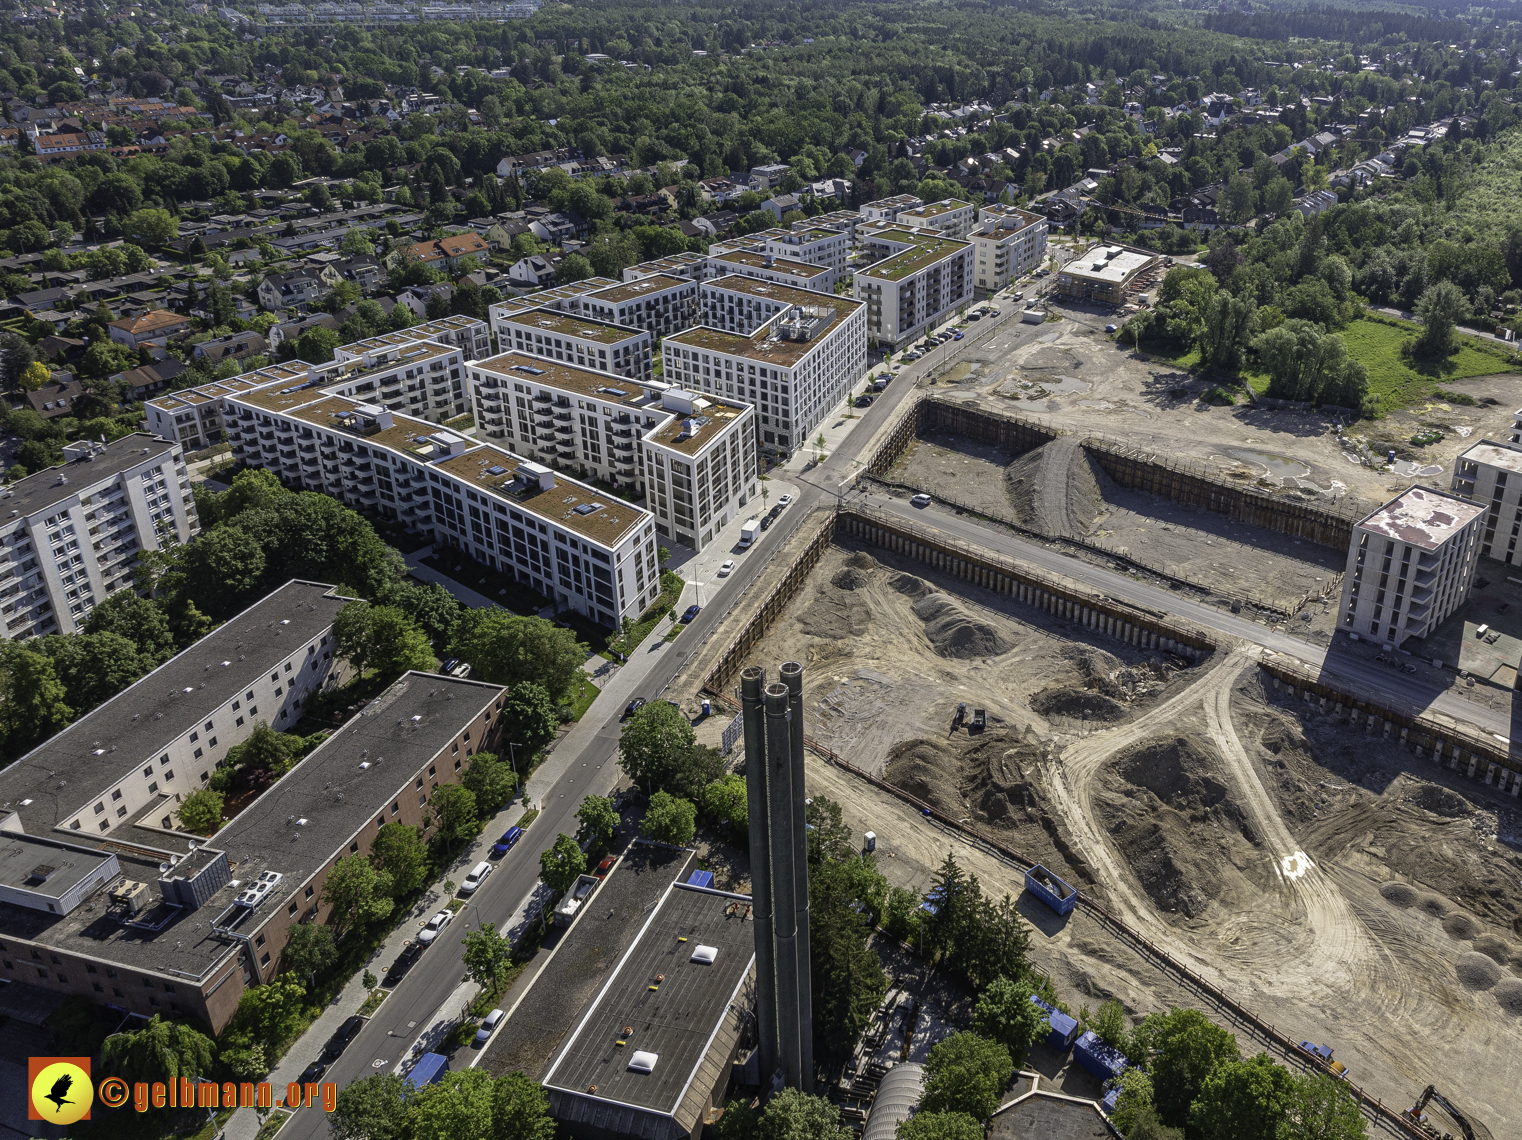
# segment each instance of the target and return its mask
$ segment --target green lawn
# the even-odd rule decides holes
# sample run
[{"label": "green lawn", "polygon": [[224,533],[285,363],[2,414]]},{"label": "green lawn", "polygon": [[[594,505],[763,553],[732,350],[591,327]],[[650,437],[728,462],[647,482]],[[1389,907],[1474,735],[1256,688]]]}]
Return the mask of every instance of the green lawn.
[{"label": "green lawn", "polygon": [[600,690],[590,679],[583,679],[580,689],[574,694],[571,703],[572,719],[577,722],[599,694]]},{"label": "green lawn", "polygon": [[1370,394],[1379,399],[1386,411],[1437,398],[1436,391],[1442,384],[1466,378],[1515,371],[1504,356],[1479,347],[1471,337],[1458,336],[1458,351],[1440,364],[1418,364],[1400,356],[1400,345],[1418,335],[1415,327],[1408,329],[1373,319],[1362,319],[1352,322],[1340,332],[1352,357],[1362,362],[1368,370]]}]

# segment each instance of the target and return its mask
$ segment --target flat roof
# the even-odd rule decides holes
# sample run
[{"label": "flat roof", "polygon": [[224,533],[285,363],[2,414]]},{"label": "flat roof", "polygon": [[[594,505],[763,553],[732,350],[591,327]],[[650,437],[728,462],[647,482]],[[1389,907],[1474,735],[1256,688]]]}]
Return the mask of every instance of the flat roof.
[{"label": "flat roof", "polygon": [[[88,458],[82,458],[44,469],[11,484],[0,494],[1,518],[13,511],[24,517],[46,509],[61,500],[77,496],[82,489],[111,478],[142,463],[162,456],[176,449],[176,445],[146,432],[137,432],[106,445]],[[68,482],[60,484],[61,476],[68,476]]]},{"label": "flat roof", "polygon": [[677,277],[668,274],[658,273],[635,281],[597,289],[586,296],[610,304],[618,304],[641,299],[654,292],[686,286],[691,287],[694,283],[690,279]]},{"label": "flat roof", "polygon": [[722,353],[780,367],[791,367],[816,348],[834,331],[852,310],[842,310],[828,294],[814,294],[816,307],[835,307],[835,318],[806,341],[784,339],[774,331],[790,309],[784,309],[749,334],[740,334],[709,326],[698,326],[665,338],[663,343]]},{"label": "flat roof", "polygon": [[746,250],[733,250],[728,252],[712,256],[714,261],[729,264],[744,265],[791,277],[812,279],[830,272],[830,268]]},{"label": "flat roof", "polygon": [[921,200],[917,196],[909,194],[901,194],[864,204],[860,210],[875,209],[883,209],[920,204]]},{"label": "flat roof", "polygon": [[474,326],[486,327],[486,323],[476,318],[457,315],[431,321],[339,346],[340,350],[356,356],[380,349],[398,347],[430,340],[438,333],[456,331]]},{"label": "flat roof", "polygon": [[501,379],[558,389],[594,398],[603,402],[641,408],[650,401],[648,392],[641,384],[622,375],[578,366],[515,350],[509,350],[491,358],[470,362],[471,369],[488,372]]},{"label": "flat roof", "polygon": [[904,210],[899,216],[900,220],[908,218],[932,219],[948,213],[973,209],[973,204],[954,199],[948,199],[932,203],[924,204]]},{"label": "flat roof", "polygon": [[[749,972],[754,956],[754,925],[746,920],[749,898],[673,883],[591,1006],[585,1010],[572,1035],[544,1077],[543,1085],[592,1098],[674,1115],[703,1060],[709,1044]],[[636,1051],[657,1055],[650,1072],[633,1071],[629,1062]],[[698,946],[712,947],[718,952],[710,965],[690,961]]]},{"label": "flat roof", "polygon": [[853,298],[827,294],[739,274],[728,274],[703,283],[703,289],[718,289],[755,296],[786,305],[810,306],[825,303],[842,307],[848,315],[864,303]]},{"label": "flat roof", "polygon": [[929,232],[900,229],[880,231],[872,236],[895,242],[912,244],[913,248],[891,255],[862,271],[866,276],[898,281],[958,252],[971,248],[969,241],[933,236]]},{"label": "flat roof", "polygon": [[[645,437],[646,443],[654,443],[693,457],[714,441],[718,434],[753,410],[753,405],[692,393],[695,411],[691,415],[677,412],[673,419],[661,425]],[[696,430],[688,434],[689,421],[695,426]]]},{"label": "flat roof", "polygon": [[1485,506],[1430,488],[1415,486],[1402,493],[1358,523],[1358,527],[1425,550],[1435,550],[1456,533],[1484,512]]},{"label": "flat roof", "polygon": [[1459,460],[1468,460],[1488,465],[1509,472],[1522,472],[1522,447],[1485,439],[1471,446],[1459,456]]},{"label": "flat roof", "polygon": [[576,282],[536,291],[491,304],[488,311],[500,317],[509,313],[544,306],[553,307],[554,302],[574,299],[619,283],[612,278],[593,277]]},{"label": "flat roof", "polygon": [[648,339],[648,334],[642,330],[547,308],[539,308],[519,312],[506,317],[503,323],[592,342],[613,345],[636,339]]},{"label": "flat roof", "polygon": [[1122,283],[1157,259],[1155,255],[1122,249],[1118,247],[1101,247],[1067,264],[1060,272],[1075,277],[1112,283]]},{"label": "flat roof", "polygon": [[20,811],[26,831],[40,835],[67,822],[110,788],[130,776],[144,759],[156,757],[167,743],[200,724],[270,671],[271,663],[294,657],[331,625],[334,616],[349,599],[337,595],[331,585],[294,580],[280,587],[0,772],[0,811]]},{"label": "flat roof", "polygon": [[[409,671],[248,806],[229,825],[204,842],[205,848],[226,854],[234,881],[220,888],[202,907],[164,914],[166,924],[156,931],[127,926],[89,901],[65,917],[0,903],[0,933],[42,942],[91,958],[119,962],[145,971],[174,972],[201,979],[235,951],[236,943],[211,925],[248,883],[268,869],[285,877],[238,930],[251,934],[298,896],[304,884],[400,794],[411,794],[413,773],[470,729],[476,741],[482,712],[501,692],[501,686]],[[164,913],[158,879],[165,854],[149,848],[131,848],[103,837],[94,846],[118,856],[126,879],[147,883],[152,893],[148,906]]]},{"label": "flat roof", "polygon": [[523,459],[490,445],[483,446],[435,464],[438,469],[447,471],[510,505],[530,512],[553,525],[612,548],[652,518],[648,512],[616,496],[567,479],[557,471],[553,488],[543,489],[531,480],[526,491],[516,495],[506,491]]},{"label": "flat roof", "polygon": [[109,853],[67,845],[58,840],[21,833],[0,833],[0,885],[54,899],[59,898],[100,868],[109,857]]}]

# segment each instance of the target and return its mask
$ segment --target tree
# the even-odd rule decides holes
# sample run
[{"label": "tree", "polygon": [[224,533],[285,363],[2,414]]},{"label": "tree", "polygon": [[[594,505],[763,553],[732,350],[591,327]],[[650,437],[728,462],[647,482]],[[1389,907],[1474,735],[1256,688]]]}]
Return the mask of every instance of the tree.
[{"label": "tree", "polygon": [[926,1085],[921,1107],[927,1111],[961,1112],[985,1121],[999,1105],[1001,1093],[1014,1073],[1014,1064],[1004,1045],[964,1030],[952,1035],[933,1046],[926,1061]]},{"label": "tree", "polygon": [[451,653],[470,663],[475,676],[490,683],[511,686],[527,681],[541,684],[554,702],[564,701],[571,684],[581,673],[581,667],[589,652],[586,646],[577,640],[574,631],[558,627],[551,621],[535,617],[520,617],[502,609],[469,609],[461,616],[451,644]]},{"label": "tree", "polygon": [[207,788],[191,793],[179,805],[178,814],[181,825],[188,830],[200,835],[210,835],[221,825],[224,797],[221,792]]},{"label": "tree", "polygon": [[651,797],[645,814],[640,823],[640,833],[647,838],[680,847],[690,844],[695,833],[696,805],[691,801],[675,797],[664,791],[659,791]]},{"label": "tree", "polygon": [[1247,176],[1239,173],[1231,177],[1218,205],[1221,219],[1234,224],[1245,222],[1253,216],[1256,196],[1251,179]]},{"label": "tree", "polygon": [[51,375],[50,371],[46,365],[37,361],[28,362],[21,370],[17,382],[19,389],[26,392],[32,392],[40,390],[49,380]]},{"label": "tree", "polygon": [[373,1074],[340,1088],[334,1111],[327,1118],[334,1140],[405,1140],[407,1125],[406,1096],[407,1086],[400,1076],[393,1073]]},{"label": "tree", "polygon": [[661,700],[642,706],[622,729],[619,745],[620,767],[637,784],[652,790],[656,784],[664,784],[670,772],[672,758],[691,749],[697,741],[691,725],[681,711]]},{"label": "tree", "polygon": [[556,267],[555,274],[555,280],[557,284],[565,284],[580,281],[594,276],[592,265],[586,257],[579,253],[573,253],[563,258]]},{"label": "tree", "polygon": [[856,855],[851,830],[844,825],[842,810],[838,803],[826,797],[816,796],[805,806],[805,822],[809,830],[807,836],[807,855],[810,866],[815,867],[826,861],[852,858]]},{"label": "tree", "polygon": [[1293,186],[1281,175],[1272,179],[1263,192],[1263,204],[1266,211],[1278,215],[1286,213],[1293,205]]},{"label": "tree", "polygon": [[1151,1113],[1155,1118],[1155,1108],[1153,1104],[1154,1089],[1150,1076],[1143,1070],[1133,1065],[1124,1070],[1118,1080],[1120,1092],[1112,1117],[1113,1122],[1122,1135],[1131,1136],[1133,1123],[1144,1113]]},{"label": "tree", "polygon": [[562,833],[557,836],[553,846],[541,854],[541,879],[553,892],[562,893],[568,889],[586,869],[585,855],[573,838]]},{"label": "tree", "polygon": [[419,828],[394,821],[382,825],[371,844],[370,859],[377,870],[390,877],[392,897],[404,898],[422,885],[427,871],[427,854]]},{"label": "tree", "polygon": [[747,1101],[730,1100],[725,1104],[723,1114],[716,1127],[717,1140],[757,1140],[760,1126],[760,1113]]},{"label": "tree", "polygon": [[167,660],[174,653],[174,638],[164,611],[153,599],[141,597],[128,589],[108,597],[95,606],[86,618],[82,629],[87,633],[116,633],[134,644],[140,657],[156,666]]},{"label": "tree", "polygon": [[511,799],[516,787],[516,779],[509,764],[499,759],[498,755],[482,752],[470,757],[468,766],[460,782],[475,795],[477,804],[480,810],[494,812]]},{"label": "tree", "polygon": [[1204,1081],[1189,1110],[1189,1133],[1211,1140],[1278,1140],[1281,1125],[1294,1098],[1296,1081],[1294,1076],[1264,1052],[1247,1060],[1219,1064]]},{"label": "tree", "polygon": [[377,870],[363,855],[354,854],[339,859],[328,874],[320,900],[331,907],[331,920],[336,935],[340,937],[350,930],[384,918],[394,909],[390,895],[394,885],[388,873]]},{"label": "tree", "polygon": [[443,784],[434,790],[429,800],[429,805],[438,828],[438,836],[448,845],[473,833],[478,826],[478,806],[475,794],[460,784]]},{"label": "tree", "polygon": [[228,767],[248,769],[252,771],[265,771],[276,777],[284,774],[292,766],[296,744],[301,738],[292,735],[275,732],[265,720],[259,720],[255,724],[250,734],[244,741],[228,750],[224,763]]},{"label": "tree", "polygon": [[1136,1037],[1142,1051],[1155,1053],[1149,1066],[1145,1055],[1130,1059],[1150,1070],[1154,1087],[1154,1102],[1162,1121],[1172,1127],[1182,1127],[1187,1123],[1189,1109],[1209,1075],[1220,1064],[1240,1061],[1240,1055],[1236,1040],[1230,1032],[1212,1023],[1198,1010],[1174,1008],[1168,1014],[1153,1014],[1146,1018],[1138,1028]]},{"label": "tree", "polygon": [[409,670],[430,671],[437,665],[428,638],[401,610],[388,606],[373,606],[360,599],[346,605],[335,615],[334,626],[335,650],[348,659],[361,674],[373,666],[384,676],[394,676]]},{"label": "tree", "polygon": [[575,816],[581,824],[577,837],[579,842],[589,842],[600,845],[610,843],[620,819],[611,798],[591,795],[584,799]]},{"label": "tree", "polygon": [[480,1068],[450,1071],[438,1082],[415,1091],[408,1099],[407,1122],[411,1140],[480,1140],[491,1135],[494,1083],[488,1072]]},{"label": "tree", "polygon": [[297,358],[311,364],[323,364],[332,360],[339,341],[337,332],[319,325],[306,330],[296,339],[294,353]]},{"label": "tree", "polygon": [[1096,1015],[1088,1016],[1086,1009],[1079,1018],[1084,1028],[1094,1032],[1104,1043],[1127,1053],[1131,1048],[1129,1037],[1129,1026],[1123,1004],[1115,999],[1110,999],[1102,1003]]},{"label": "tree", "polygon": [[709,816],[728,823],[735,830],[737,841],[743,845],[748,836],[748,793],[744,777],[734,774],[729,774],[720,779],[712,781],[704,788],[700,801],[703,811]]},{"label": "tree", "polygon": [[1033,989],[1028,983],[1000,977],[982,990],[975,1008],[972,1027],[974,1032],[1003,1046],[1017,1064],[1024,1060],[1033,1045],[1044,1036],[1045,1026],[1042,1009],[1032,1002]]},{"label": "tree", "polygon": [[223,619],[243,609],[260,583],[266,564],[264,552],[256,538],[239,527],[218,527],[202,535],[179,553],[175,572],[181,584],[180,596],[214,619]]},{"label": "tree", "polygon": [[285,947],[281,950],[281,964],[283,969],[304,980],[321,973],[331,966],[337,959],[337,951],[331,926],[313,923],[299,923],[290,929]]},{"label": "tree", "polygon": [[164,246],[178,237],[178,221],[164,209],[149,208],[136,210],[127,217],[123,224],[123,234],[141,245]]},{"label": "tree", "polygon": [[37,640],[37,647],[52,659],[55,672],[78,712],[88,711],[114,696],[148,671],[149,665],[140,659],[134,644],[118,634],[106,632],[97,634],[49,635]]},{"label": "tree", "polygon": [[554,738],[559,723],[556,708],[544,686],[527,680],[512,686],[505,697],[499,719],[502,739],[515,745],[513,756],[521,755],[525,762],[542,749]]},{"label": "tree", "polygon": [[983,1140],[985,1132],[983,1125],[975,1118],[965,1113],[947,1112],[925,1112],[921,1111],[898,1125],[894,1140]]},{"label": "tree", "polygon": [[269,1055],[278,1055],[284,1043],[306,1025],[303,1013],[307,993],[303,984],[283,975],[268,983],[245,990],[240,998],[236,1012],[224,1035],[224,1042],[258,1045]]},{"label": "tree", "polygon": [[879,1004],[888,984],[880,959],[865,943],[872,930],[874,907],[881,909],[883,899],[870,897],[885,892],[886,884],[870,860],[852,860],[827,862],[810,870],[811,918],[809,932],[813,1021],[812,1032],[815,1056],[826,1061],[849,1056]]},{"label": "tree", "polygon": [[510,940],[497,932],[495,922],[485,922],[465,936],[463,961],[469,975],[482,989],[495,989],[510,964],[512,949]]},{"label": "tree", "polygon": [[1250,296],[1238,297],[1219,289],[1203,305],[1196,341],[1203,365],[1227,371],[1235,371],[1240,367],[1249,344],[1258,331],[1256,300]]},{"label": "tree", "polygon": [[1424,327],[1413,348],[1417,355],[1441,360],[1451,354],[1454,348],[1454,329],[1458,322],[1468,316],[1468,305],[1461,289],[1454,282],[1443,280],[1429,286],[1418,299],[1415,310]]},{"label": "tree", "polygon": [[1326,1074],[1308,1074],[1297,1079],[1293,1095],[1289,1098],[1281,1131],[1282,1140],[1362,1140],[1368,1133],[1358,1105],[1345,1084]]},{"label": "tree", "polygon": [[182,1077],[211,1076],[216,1050],[212,1040],[186,1024],[166,1021],[156,1014],[138,1030],[116,1033],[106,1038],[101,1047],[103,1075],[119,1077],[130,1085],[140,1082],[177,1081]]},{"label": "tree", "polygon": [[767,1104],[760,1115],[759,1140],[836,1140],[848,1134],[839,1126],[839,1109],[823,1097],[809,1095],[797,1089],[787,1088],[776,1094]]},{"label": "tree", "polygon": [[556,1122],[549,1116],[548,1096],[543,1087],[520,1072],[513,1072],[496,1079],[493,1097],[493,1118],[494,1140],[552,1140],[556,1133]]},{"label": "tree", "polygon": [[56,732],[73,718],[73,708],[66,702],[67,691],[56,675],[51,658],[19,642],[7,641],[0,645],[0,736],[9,755],[17,755]]}]

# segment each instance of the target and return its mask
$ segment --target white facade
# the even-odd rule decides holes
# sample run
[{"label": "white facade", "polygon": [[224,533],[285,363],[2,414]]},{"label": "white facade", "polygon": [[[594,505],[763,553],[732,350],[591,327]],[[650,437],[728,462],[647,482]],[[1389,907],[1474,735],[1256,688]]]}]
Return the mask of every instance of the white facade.
[{"label": "white facade", "polygon": [[854,275],[854,295],[866,305],[866,334],[881,343],[899,346],[913,339],[942,318],[973,299],[975,258],[972,243],[942,237],[932,231],[866,223],[857,231],[864,250],[880,259]]},{"label": "white facade", "polygon": [[759,487],[756,433],[757,414],[753,406],[737,401],[670,389],[661,396],[661,407],[672,414],[657,428],[646,433],[640,453],[647,506],[655,513],[658,532],[701,552],[728,523],[740,516],[756,497]]},{"label": "white facade", "polygon": [[133,565],[140,550],[162,549],[189,541],[200,528],[180,447],[142,432],[105,445],[85,441],[65,447],[66,462],[12,483],[0,496],[6,517],[0,524],[0,614],[6,639],[78,631],[91,609],[110,595],[133,585]]},{"label": "white facade", "polygon": [[741,275],[728,275],[704,282],[700,289],[700,318],[696,323],[730,332],[748,335],[787,308],[819,304],[821,299],[809,291],[773,284],[763,280]]},{"label": "white facade", "polygon": [[351,360],[383,355],[386,350],[398,348],[409,344],[427,341],[460,349],[463,360],[479,359],[491,355],[491,330],[487,322],[472,317],[456,315],[425,322],[339,347],[334,353],[337,360]]},{"label": "white facade", "polygon": [[271,365],[255,371],[197,387],[167,393],[145,401],[146,420],[149,431],[160,438],[177,442],[187,452],[199,450],[221,441],[223,434],[223,397],[237,391],[248,391],[267,386],[305,383],[310,376],[310,366],[298,360],[287,364]]},{"label": "white facade", "polygon": [[1484,509],[1479,555],[1495,558],[1509,565],[1522,565],[1522,557],[1517,550],[1519,535],[1522,530],[1522,444],[1497,442],[1486,439],[1474,444],[1457,458],[1450,490],[1478,504]]},{"label": "white facade", "polygon": [[333,392],[379,404],[383,407],[440,423],[469,412],[469,399],[464,380],[464,352],[459,348],[428,341],[393,343],[383,337],[346,346],[354,355],[312,369],[310,382]]},{"label": "white facade", "polygon": [[780,285],[833,295],[837,276],[836,270],[829,265],[813,264],[766,252],[759,244],[743,243],[716,243],[710,250],[705,280],[737,273]]},{"label": "white facade", "polygon": [[920,203],[901,210],[895,219],[899,224],[935,230],[948,237],[964,240],[970,232],[977,216],[977,209],[973,204],[952,198],[932,203]]},{"label": "white facade", "polygon": [[1010,282],[1039,267],[1045,256],[1047,240],[1047,224],[1045,218],[1009,206],[996,205],[984,207],[980,212],[978,222],[969,235],[976,252],[975,287],[985,292],[993,292],[1008,286]]},{"label": "white facade", "polygon": [[773,454],[788,455],[807,444],[810,435],[849,394],[850,388],[866,369],[866,306],[858,301],[808,295],[809,304],[792,304],[747,334],[703,326],[667,338],[662,344],[664,379],[687,390],[744,401],[754,405],[759,416],[762,446]]},{"label": "white facade", "polygon": [[791,230],[769,229],[753,235],[752,240],[761,242],[764,252],[773,256],[831,268],[838,274],[846,269],[849,258],[851,239],[848,233],[837,230],[811,226],[804,223],[794,223]]},{"label": "white facade", "polygon": [[1346,567],[1340,609],[1342,630],[1396,647],[1408,637],[1426,637],[1467,599],[1475,574],[1484,509],[1471,501],[1418,485],[1406,491],[1354,526]]},{"label": "white facade", "polygon": [[549,309],[535,309],[507,316],[499,325],[499,345],[503,352],[514,351],[621,376],[639,382],[653,380],[653,366],[650,334],[642,329],[632,328]]},{"label": "white facade", "polygon": [[585,294],[581,299],[581,315],[609,323],[645,331],[652,338],[659,338],[684,329],[695,323],[698,306],[698,285],[692,279],[656,274],[636,281],[607,286]]},{"label": "white facade", "polygon": [[917,196],[909,194],[901,194],[862,205],[858,210],[862,219],[895,222],[903,211],[924,204]]}]

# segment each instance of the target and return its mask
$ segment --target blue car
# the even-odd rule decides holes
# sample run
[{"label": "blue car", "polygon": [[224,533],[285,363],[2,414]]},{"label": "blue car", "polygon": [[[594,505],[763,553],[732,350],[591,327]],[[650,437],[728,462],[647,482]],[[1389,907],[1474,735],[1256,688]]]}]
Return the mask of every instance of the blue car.
[{"label": "blue car", "polygon": [[504,834],[493,846],[493,853],[499,855],[507,853],[516,843],[522,835],[522,827],[512,826]]},{"label": "blue car", "polygon": [[683,624],[690,623],[700,613],[700,605],[694,604],[687,608],[679,620]]}]

